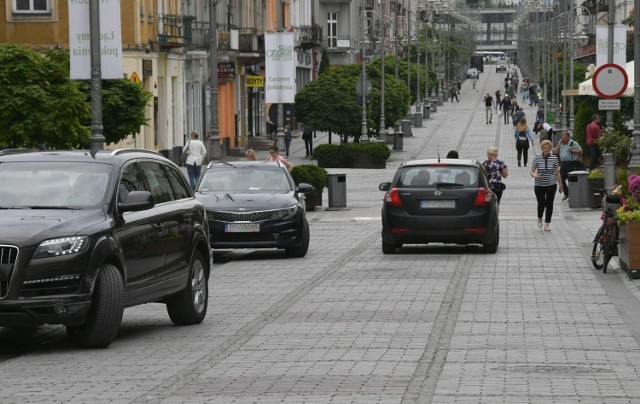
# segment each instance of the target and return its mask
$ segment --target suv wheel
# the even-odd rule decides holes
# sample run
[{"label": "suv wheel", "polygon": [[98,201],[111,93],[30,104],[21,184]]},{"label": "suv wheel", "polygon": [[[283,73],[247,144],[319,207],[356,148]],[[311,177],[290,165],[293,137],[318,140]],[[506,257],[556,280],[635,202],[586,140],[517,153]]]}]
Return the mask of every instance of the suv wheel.
[{"label": "suv wheel", "polygon": [[206,316],[208,301],[208,284],[203,257],[199,252],[195,251],[190,268],[190,280],[184,290],[174,295],[168,299],[166,304],[168,314],[172,322],[177,325],[187,325],[198,324],[202,322]]},{"label": "suv wheel", "polygon": [[67,326],[67,333],[76,345],[87,348],[104,348],[110,345],[117,335],[121,324],[124,307],[124,288],[121,274],[115,266],[108,264],[104,264],[101,268],[99,272],[94,292],[93,301],[85,324],[78,326]]},{"label": "suv wheel", "polygon": [[285,251],[288,256],[294,258],[300,258],[305,256],[308,250],[310,239],[310,233],[308,221],[304,218],[302,233],[302,241],[300,245],[295,247],[289,247],[285,248]]}]

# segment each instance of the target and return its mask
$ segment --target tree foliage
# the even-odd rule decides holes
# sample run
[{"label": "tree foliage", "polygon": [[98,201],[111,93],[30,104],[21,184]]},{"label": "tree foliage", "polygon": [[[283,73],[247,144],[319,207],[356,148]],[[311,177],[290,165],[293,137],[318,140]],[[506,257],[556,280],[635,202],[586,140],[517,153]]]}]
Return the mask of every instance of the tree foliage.
[{"label": "tree foliage", "polygon": [[[349,135],[357,138],[361,135],[362,113],[362,106],[357,101],[356,86],[362,68],[358,65],[342,65],[329,68],[316,80],[304,87],[296,96],[296,116],[298,120],[312,126],[316,130],[331,131],[340,135]],[[409,107],[409,94],[405,83],[396,79],[391,75],[385,73],[385,118],[386,126],[390,126],[397,120],[405,116]],[[380,63],[367,66],[367,76],[372,84],[372,90],[367,97],[367,126],[370,134],[376,133],[379,127],[380,115],[380,94],[381,76]]]},{"label": "tree foliage", "polygon": [[[18,44],[2,44],[0,48],[0,127],[0,146],[31,147],[43,145],[54,149],[87,147],[90,134],[91,112],[90,83],[86,81],[70,81],[70,62],[68,50],[57,49],[38,52]],[[104,134],[107,143],[117,142],[132,134],[138,133],[141,125],[146,123],[144,109],[151,95],[138,85],[129,81],[125,80],[102,81],[103,119]]]}]

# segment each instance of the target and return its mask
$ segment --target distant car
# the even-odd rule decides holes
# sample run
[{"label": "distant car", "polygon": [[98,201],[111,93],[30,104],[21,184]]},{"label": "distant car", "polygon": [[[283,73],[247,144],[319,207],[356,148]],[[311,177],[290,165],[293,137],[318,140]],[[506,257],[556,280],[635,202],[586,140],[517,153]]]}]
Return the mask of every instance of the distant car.
[{"label": "distant car", "polygon": [[303,183],[296,186],[284,164],[250,161],[237,161],[239,162],[210,163],[202,175],[196,187],[196,197],[204,204],[208,217],[210,240],[210,246],[214,249],[257,248],[273,248],[284,249],[289,257],[303,257],[307,254],[310,238],[309,226],[305,213],[304,193],[309,193],[313,189],[311,185]]},{"label": "distant car", "polygon": [[508,67],[508,64],[506,60],[502,59],[503,60],[498,60],[496,67],[496,72],[506,72]]},{"label": "distant car", "polygon": [[499,242],[498,199],[488,186],[488,181],[485,173],[479,162],[470,160],[448,159],[411,160],[401,165],[394,176],[393,181],[380,184],[379,189],[386,192],[382,209],[382,253],[393,254],[405,244],[425,244],[434,242],[464,244],[481,244],[486,253],[496,253]]},{"label": "distant car", "polygon": [[177,166],[160,154],[146,150],[124,149],[114,151],[98,151],[94,157],[87,151],[18,152],[0,151],[0,245],[0,327],[36,327],[45,323],[65,325],[73,342],[83,347],[107,347],[117,335],[125,307],[152,302],[165,303],[170,319],[177,325],[202,323],[207,311],[208,293],[207,279],[212,268],[205,209],[194,197],[187,182]]},{"label": "distant car", "polygon": [[466,73],[466,77],[469,78],[477,78],[479,73],[477,68],[469,68]]}]

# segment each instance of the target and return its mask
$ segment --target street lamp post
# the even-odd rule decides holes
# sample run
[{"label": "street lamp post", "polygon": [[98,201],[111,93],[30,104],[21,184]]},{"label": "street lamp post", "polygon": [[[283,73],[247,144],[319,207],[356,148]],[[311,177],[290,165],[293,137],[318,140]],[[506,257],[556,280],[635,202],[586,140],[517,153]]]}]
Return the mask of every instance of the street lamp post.
[{"label": "street lamp post", "polygon": [[628,167],[636,172],[640,169],[640,62],[640,1],[636,0],[635,2],[634,21],[634,61],[635,59],[634,68],[634,128],[632,133],[633,139],[632,156]]},{"label": "street lamp post", "polygon": [[90,148],[90,152],[93,158],[99,150],[102,150],[105,139],[103,135],[102,108],[101,64],[100,47],[100,31],[99,2],[89,2],[90,24],[90,44],[91,54],[90,58],[91,70],[91,125]]},{"label": "street lamp post", "polygon": [[362,33],[361,44],[361,69],[362,111],[361,134],[361,142],[366,143],[369,141],[368,136],[367,122],[366,105],[366,80],[365,57],[365,47],[366,25],[365,4],[364,0],[361,0],[361,20],[362,28],[361,35]]},{"label": "street lamp post", "polygon": [[[210,125],[211,135],[209,141],[209,155],[210,159],[219,159],[221,155],[220,138],[218,116],[218,83],[217,54],[218,45],[217,36],[217,12],[216,7],[221,0],[209,0],[209,18],[210,50],[209,71],[211,83],[210,86]],[[280,104],[278,108],[279,112],[279,126],[282,118],[280,112],[282,107]]]}]

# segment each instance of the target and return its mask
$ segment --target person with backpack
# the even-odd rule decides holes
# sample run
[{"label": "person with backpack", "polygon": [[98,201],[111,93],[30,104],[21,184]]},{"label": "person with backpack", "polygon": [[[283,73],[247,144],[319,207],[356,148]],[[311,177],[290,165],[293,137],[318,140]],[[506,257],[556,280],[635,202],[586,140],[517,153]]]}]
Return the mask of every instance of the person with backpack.
[{"label": "person with backpack", "polygon": [[515,103],[514,107],[513,120],[513,124],[514,128],[518,126],[517,125],[521,119],[525,118],[525,114],[521,107],[517,104],[515,100],[513,102]]},{"label": "person with backpack", "polygon": [[517,160],[519,168],[521,165],[521,160],[523,160],[525,168],[527,167],[528,157],[529,141],[533,147],[534,143],[534,139],[532,134],[527,125],[526,119],[522,118],[519,122],[517,126],[515,131],[514,136],[516,140]]}]

